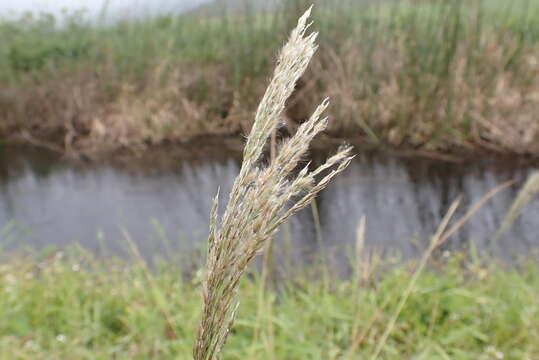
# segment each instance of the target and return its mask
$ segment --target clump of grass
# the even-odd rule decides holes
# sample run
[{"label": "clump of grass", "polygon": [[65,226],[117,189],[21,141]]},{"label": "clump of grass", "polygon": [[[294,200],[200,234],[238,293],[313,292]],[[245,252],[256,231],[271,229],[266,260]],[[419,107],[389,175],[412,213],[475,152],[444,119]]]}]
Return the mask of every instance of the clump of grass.
[{"label": "clump of grass", "polygon": [[[0,266],[0,359],[40,360],[53,359],[85,360],[90,359],[134,360],[138,359],[189,360],[200,314],[199,277],[178,278],[178,263],[164,262],[152,270],[152,281],[139,262],[98,259],[92,255],[69,250],[48,255],[3,253],[4,259]],[[539,359],[539,324],[536,320],[539,313],[539,266],[533,257],[516,270],[490,257],[472,263],[465,254],[452,253],[449,258],[432,262],[420,275],[387,341],[380,359],[496,359],[499,353],[506,359]],[[330,278],[332,287],[308,275],[319,268],[300,269],[294,275],[280,280],[279,292],[268,288],[263,294],[267,309],[258,314],[261,280],[256,274],[241,283],[242,303],[234,329],[223,355],[223,360],[242,359],[309,359],[342,360],[369,359],[408,285],[403,279],[409,279],[415,268],[414,261],[401,263],[362,256],[362,279]],[[171,314],[170,319],[163,315],[163,310]]]},{"label": "clump of grass", "polygon": [[[193,353],[195,360],[219,359],[229,331],[233,324],[238,304],[237,293],[239,282],[249,263],[261,250],[283,222],[293,214],[307,205],[328,183],[331,179],[345,169],[351,160],[349,147],[344,148],[311,173],[307,165],[294,177],[293,172],[308,149],[313,138],[327,127],[327,118],[320,117],[328,105],[327,99],[318,107],[308,121],[301,125],[295,135],[281,144],[276,155],[267,166],[262,166],[260,162],[268,140],[280,125],[286,102],[294,90],[297,81],[306,69],[316,49],[316,33],[307,34],[308,26],[307,21],[312,10],[308,10],[299,20],[297,27],[293,30],[287,43],[282,49],[274,75],[258,108],[254,123],[244,149],[242,166],[233,186],[228,204],[220,224],[217,219],[217,197],[212,210],[207,261],[207,274],[204,283],[204,309]],[[329,169],[333,169],[320,180],[316,177]]]}]

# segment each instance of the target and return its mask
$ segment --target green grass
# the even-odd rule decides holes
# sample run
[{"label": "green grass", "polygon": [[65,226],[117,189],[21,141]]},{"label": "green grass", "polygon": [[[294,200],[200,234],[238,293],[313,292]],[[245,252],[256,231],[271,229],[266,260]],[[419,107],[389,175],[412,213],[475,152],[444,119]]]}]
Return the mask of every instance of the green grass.
[{"label": "green grass", "polygon": [[[199,273],[181,279],[178,264],[162,263],[149,273],[140,262],[129,263],[117,260],[98,260],[89,255],[57,253],[44,257],[14,255],[0,267],[0,359],[189,359],[201,309]],[[493,259],[471,260],[462,255],[453,254],[433,262],[419,278],[382,352],[381,359],[502,359],[535,359],[539,357],[539,324],[536,320],[539,316],[539,268],[535,262],[523,263],[516,269]],[[280,280],[276,290],[266,290],[261,297],[259,276],[254,272],[240,285],[242,302],[235,326],[222,359],[346,359],[369,358],[404,292],[414,266],[412,262],[396,263],[387,260],[362,263],[360,275],[344,280],[333,276],[329,287],[306,270]]]},{"label": "green grass", "polygon": [[[300,0],[289,0],[294,11],[285,13],[240,15],[224,17],[181,16],[163,16],[152,20],[124,22],[102,27],[93,26],[76,13],[69,15],[64,19],[57,19],[50,15],[26,15],[16,20],[3,20],[0,24],[0,35],[3,45],[0,51],[0,80],[17,79],[28,73],[59,71],[85,64],[98,68],[104,65],[112,65],[118,73],[129,72],[136,73],[155,63],[185,61],[200,64],[224,63],[237,70],[240,77],[260,75],[272,65],[271,59],[266,59],[282,41],[283,37],[305,7]],[[463,38],[471,32],[480,32],[493,28],[497,31],[508,31],[522,41],[537,43],[539,38],[539,4],[530,0],[520,0],[508,2],[497,0],[476,0],[469,3],[461,0],[442,1],[424,0],[412,4],[408,1],[387,1],[380,5],[326,8],[319,8],[315,21],[323,39],[335,46],[350,39],[360,31],[368,30],[372,37],[356,39],[360,43],[376,42],[393,33],[427,37],[416,39],[424,49],[434,54],[441,47],[451,52],[451,41]],[[447,43],[437,43],[435,38],[441,29],[447,30],[448,26],[460,32],[445,34],[451,38]],[[479,13],[473,13],[471,9],[480,9]],[[62,28],[58,23],[67,23]]]}]

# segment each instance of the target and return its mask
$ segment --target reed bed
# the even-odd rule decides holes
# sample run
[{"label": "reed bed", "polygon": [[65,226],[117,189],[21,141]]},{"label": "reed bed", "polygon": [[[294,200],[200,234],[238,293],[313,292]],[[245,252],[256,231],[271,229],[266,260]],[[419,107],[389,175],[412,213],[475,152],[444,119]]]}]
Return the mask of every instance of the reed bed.
[{"label": "reed bed", "polygon": [[[259,99],[265,91],[265,81],[271,72],[275,49],[298,16],[302,1],[295,0],[288,3],[291,10],[266,13],[230,13],[226,16],[191,14],[184,16],[167,16],[145,21],[122,22],[97,28],[74,15],[62,28],[48,16],[0,22],[0,77],[0,134],[26,142],[54,144],[60,151],[90,154],[105,154],[122,148],[137,149],[172,142],[186,142],[201,135],[241,136],[249,132]],[[331,136],[344,137],[367,147],[404,149],[440,153],[474,152],[483,150],[522,154],[538,154],[539,58],[539,5],[532,0],[403,1],[322,3],[316,16],[322,49],[287,105],[286,115],[292,128],[306,120],[322,94],[332,96],[335,106],[330,110],[334,120],[327,132]]]}]

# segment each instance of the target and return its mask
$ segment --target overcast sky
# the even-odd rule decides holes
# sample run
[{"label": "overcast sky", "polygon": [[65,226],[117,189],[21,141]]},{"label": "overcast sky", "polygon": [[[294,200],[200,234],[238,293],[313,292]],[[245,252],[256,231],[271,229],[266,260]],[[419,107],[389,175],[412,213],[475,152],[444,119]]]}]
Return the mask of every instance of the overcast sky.
[{"label": "overcast sky", "polygon": [[210,1],[212,0],[0,0],[0,17],[4,17],[22,13],[26,11],[60,14],[64,8],[70,11],[82,9],[86,9],[88,14],[92,18],[96,18],[103,8],[107,5],[107,14],[111,15],[115,17],[118,15],[124,16],[129,15],[141,16],[139,15],[150,15],[158,13],[180,12],[181,11]]}]

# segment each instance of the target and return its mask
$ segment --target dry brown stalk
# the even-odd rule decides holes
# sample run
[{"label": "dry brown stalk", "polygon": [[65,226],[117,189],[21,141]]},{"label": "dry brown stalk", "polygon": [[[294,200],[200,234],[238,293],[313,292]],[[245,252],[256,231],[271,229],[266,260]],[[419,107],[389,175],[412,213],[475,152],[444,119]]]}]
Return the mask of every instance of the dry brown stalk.
[{"label": "dry brown stalk", "polygon": [[509,230],[523,210],[533,199],[539,192],[539,170],[529,175],[528,179],[520,191],[518,195],[505,217],[497,232],[494,237],[494,241],[497,241]]}]

